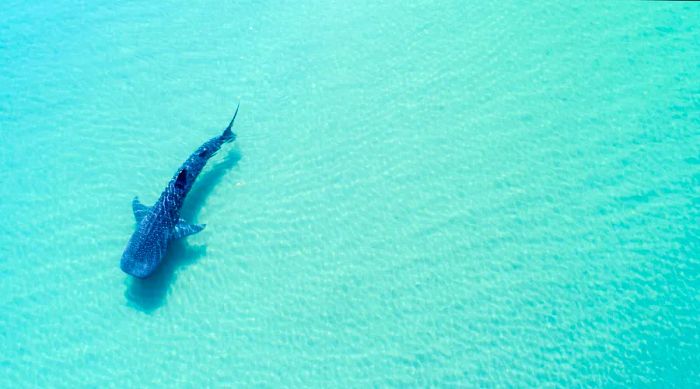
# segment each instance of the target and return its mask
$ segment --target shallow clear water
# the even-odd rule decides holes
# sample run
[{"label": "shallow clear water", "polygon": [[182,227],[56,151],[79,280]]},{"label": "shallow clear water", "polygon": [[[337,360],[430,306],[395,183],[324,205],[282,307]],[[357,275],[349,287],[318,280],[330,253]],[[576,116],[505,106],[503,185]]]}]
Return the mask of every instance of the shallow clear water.
[{"label": "shallow clear water", "polygon": [[[461,2],[310,2],[245,4],[166,2],[29,2],[9,0],[0,15],[0,387],[46,386],[289,386],[450,385],[483,386],[700,386],[700,236],[700,14],[696,5],[639,2],[583,4],[468,4]],[[183,214],[189,220],[209,225],[203,232],[173,245],[165,264],[152,279],[138,283],[119,271],[119,259],[134,226],[130,203],[134,195],[152,204],[182,161],[202,142],[222,130],[239,100],[238,141],[212,160],[192,191]]]}]

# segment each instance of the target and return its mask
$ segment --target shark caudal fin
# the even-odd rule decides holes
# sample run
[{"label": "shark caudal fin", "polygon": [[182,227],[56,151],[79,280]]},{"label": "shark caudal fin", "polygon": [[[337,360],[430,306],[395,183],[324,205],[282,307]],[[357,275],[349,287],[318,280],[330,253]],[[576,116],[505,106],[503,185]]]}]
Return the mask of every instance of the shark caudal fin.
[{"label": "shark caudal fin", "polygon": [[236,110],[228,126],[225,130],[221,136],[222,142],[227,143],[233,141],[236,139],[236,134],[232,132],[232,126],[234,122],[237,115],[240,104],[240,102],[237,106]]}]

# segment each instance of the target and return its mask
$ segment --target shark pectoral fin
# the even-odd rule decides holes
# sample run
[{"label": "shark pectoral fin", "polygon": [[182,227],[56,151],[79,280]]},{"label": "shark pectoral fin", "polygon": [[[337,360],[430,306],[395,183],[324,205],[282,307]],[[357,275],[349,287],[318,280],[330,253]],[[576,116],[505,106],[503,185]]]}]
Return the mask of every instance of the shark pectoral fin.
[{"label": "shark pectoral fin", "polygon": [[171,235],[171,239],[179,239],[191,235],[195,234],[199,232],[205,228],[206,224],[189,224],[180,219],[180,221],[174,228]]},{"label": "shark pectoral fin", "polygon": [[150,207],[143,205],[139,200],[137,195],[132,201],[132,208],[135,219],[138,224],[145,216],[150,209]]}]

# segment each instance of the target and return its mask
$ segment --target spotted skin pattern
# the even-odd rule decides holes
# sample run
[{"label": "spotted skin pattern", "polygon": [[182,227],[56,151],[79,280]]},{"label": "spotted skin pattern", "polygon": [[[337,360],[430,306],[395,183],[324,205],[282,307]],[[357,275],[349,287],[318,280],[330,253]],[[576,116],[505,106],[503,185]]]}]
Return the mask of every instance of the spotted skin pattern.
[{"label": "spotted skin pattern", "polygon": [[222,135],[210,139],[197,149],[190,156],[181,166],[170,181],[158,200],[152,207],[147,207],[139,202],[138,198],[134,198],[132,205],[137,226],[129,241],[121,259],[120,266],[124,272],[138,278],[145,278],[152,274],[162,261],[165,254],[170,240],[184,237],[201,231],[206,225],[191,225],[180,218],[180,211],[185,198],[197,177],[208,161],[224,144],[234,141],[236,136],[231,129],[239,109],[237,107],[233,118]]}]

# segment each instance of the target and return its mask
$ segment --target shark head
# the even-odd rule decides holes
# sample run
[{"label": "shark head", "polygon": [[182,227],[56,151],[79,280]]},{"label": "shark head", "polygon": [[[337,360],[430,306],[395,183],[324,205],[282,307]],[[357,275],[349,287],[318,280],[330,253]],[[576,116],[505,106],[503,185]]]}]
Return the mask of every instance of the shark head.
[{"label": "shark head", "polygon": [[160,229],[147,228],[148,231],[157,231],[154,233],[145,233],[141,228],[137,228],[129,241],[120,261],[120,268],[126,273],[138,278],[145,278],[152,274],[164,256],[167,245],[167,236],[165,232]]},{"label": "shark head", "polygon": [[146,278],[153,272],[154,268],[150,264],[150,262],[145,261],[141,261],[136,258],[130,253],[124,253],[121,260],[120,265],[121,270],[128,274],[138,278]]}]

